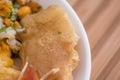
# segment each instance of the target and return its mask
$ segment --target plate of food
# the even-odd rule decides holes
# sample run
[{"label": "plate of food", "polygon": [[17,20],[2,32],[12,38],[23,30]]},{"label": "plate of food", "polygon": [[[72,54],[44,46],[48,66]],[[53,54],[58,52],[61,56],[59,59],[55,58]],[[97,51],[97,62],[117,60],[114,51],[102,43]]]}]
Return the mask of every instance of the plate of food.
[{"label": "plate of food", "polygon": [[0,3],[0,80],[88,80],[90,79],[91,63],[91,59],[90,48],[87,36],[83,26],[78,16],[77,16],[75,12],[66,0],[1,0]]}]

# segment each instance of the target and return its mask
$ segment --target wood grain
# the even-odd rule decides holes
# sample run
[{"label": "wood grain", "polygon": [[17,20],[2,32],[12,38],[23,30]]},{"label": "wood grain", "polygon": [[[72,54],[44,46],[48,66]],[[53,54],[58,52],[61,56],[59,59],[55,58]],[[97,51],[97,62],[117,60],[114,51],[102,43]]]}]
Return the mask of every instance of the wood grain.
[{"label": "wood grain", "polygon": [[68,0],[68,1],[75,10],[79,16],[83,23],[85,28],[90,42],[91,48],[92,54],[91,52],[92,58],[92,67],[91,80],[120,80],[120,0]]}]

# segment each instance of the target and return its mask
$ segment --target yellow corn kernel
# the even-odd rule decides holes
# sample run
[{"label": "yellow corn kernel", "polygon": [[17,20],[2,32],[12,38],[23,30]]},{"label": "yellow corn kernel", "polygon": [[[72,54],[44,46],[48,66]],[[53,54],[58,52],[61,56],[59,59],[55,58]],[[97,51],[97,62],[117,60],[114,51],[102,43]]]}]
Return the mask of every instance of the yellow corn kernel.
[{"label": "yellow corn kernel", "polygon": [[5,56],[11,57],[11,51],[8,45],[3,42],[1,42],[0,55],[7,55]]},{"label": "yellow corn kernel", "polygon": [[16,21],[14,22],[15,26],[15,27],[19,27],[20,25],[18,21]]},{"label": "yellow corn kernel", "polygon": [[18,3],[22,5],[25,5],[27,2],[27,0],[17,0]]},{"label": "yellow corn kernel", "polygon": [[7,7],[10,8],[12,7],[12,3],[10,1],[8,4],[7,2]]},{"label": "yellow corn kernel", "polygon": [[10,8],[4,4],[0,4],[0,16],[5,17],[9,17],[11,12]]},{"label": "yellow corn kernel", "polygon": [[5,2],[6,4],[6,0],[0,0],[0,3],[4,4]]},{"label": "yellow corn kernel", "polygon": [[25,17],[27,15],[31,14],[31,10],[30,7],[26,6],[21,7],[18,11],[18,16],[21,18]]},{"label": "yellow corn kernel", "polygon": [[6,50],[2,51],[0,49],[0,56],[4,56],[11,57],[11,52],[9,51],[4,51]]},{"label": "yellow corn kernel", "polygon": [[36,2],[32,1],[28,3],[28,6],[31,8],[32,12],[36,12],[40,11],[40,5]]},{"label": "yellow corn kernel", "polygon": [[8,28],[11,24],[10,23],[10,20],[7,18],[6,17],[3,21],[3,22]]},{"label": "yellow corn kernel", "polygon": [[0,56],[0,59],[3,65],[3,66],[7,67],[11,67],[13,64],[13,60],[10,58],[6,56]]},{"label": "yellow corn kernel", "polygon": [[8,45],[2,41],[1,43],[2,47],[3,50],[7,50],[10,51],[10,49]]}]

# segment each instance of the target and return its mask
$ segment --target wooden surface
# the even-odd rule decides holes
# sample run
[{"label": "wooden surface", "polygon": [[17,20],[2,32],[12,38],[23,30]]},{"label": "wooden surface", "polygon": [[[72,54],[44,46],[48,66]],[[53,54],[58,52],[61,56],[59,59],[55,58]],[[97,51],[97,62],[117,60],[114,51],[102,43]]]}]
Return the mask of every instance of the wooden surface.
[{"label": "wooden surface", "polygon": [[120,0],[68,0],[69,2],[75,10],[81,19],[87,32],[91,47],[92,53],[92,69],[91,80],[120,80]]}]

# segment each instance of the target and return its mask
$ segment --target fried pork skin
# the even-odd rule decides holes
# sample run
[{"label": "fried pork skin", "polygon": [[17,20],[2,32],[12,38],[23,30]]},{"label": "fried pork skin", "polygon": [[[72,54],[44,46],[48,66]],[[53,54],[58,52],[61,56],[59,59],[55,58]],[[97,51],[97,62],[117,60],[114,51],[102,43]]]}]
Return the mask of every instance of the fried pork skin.
[{"label": "fried pork skin", "polygon": [[23,40],[23,45],[21,50],[20,53],[22,59],[25,64],[26,60],[33,66],[38,73],[38,74],[40,78],[43,76],[52,69],[55,68],[59,68],[60,70],[55,74],[50,74],[46,80],[73,80],[72,76],[72,72],[76,67],[78,63],[79,59],[77,51],[74,49],[77,44],[78,40],[79,39],[74,30],[72,27],[72,25],[69,20],[68,16],[66,14],[60,7],[56,6],[52,6],[35,14],[27,16],[24,18],[23,18],[21,22],[25,28],[26,29],[25,32],[20,35],[22,42]]}]

